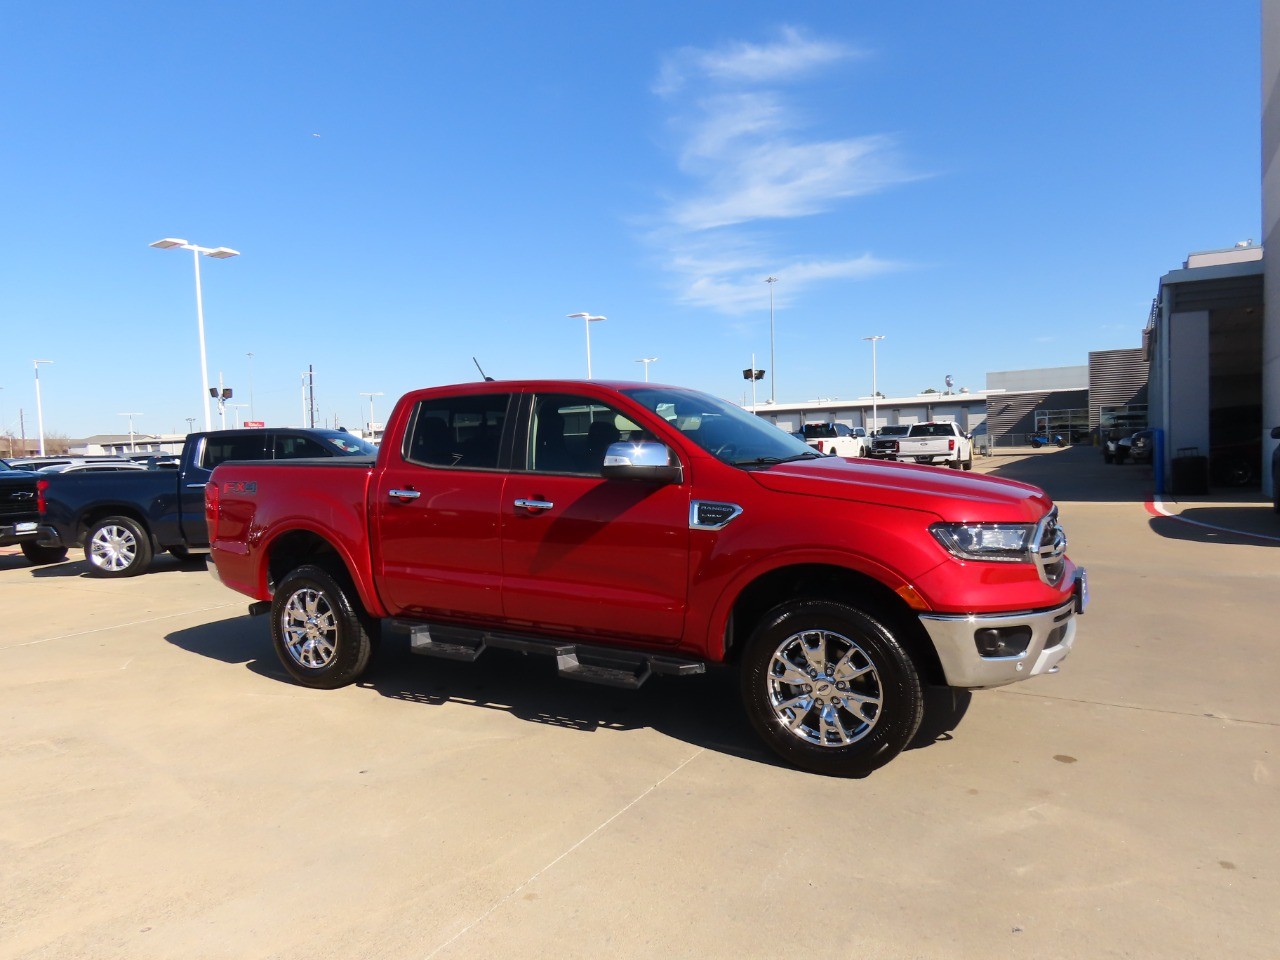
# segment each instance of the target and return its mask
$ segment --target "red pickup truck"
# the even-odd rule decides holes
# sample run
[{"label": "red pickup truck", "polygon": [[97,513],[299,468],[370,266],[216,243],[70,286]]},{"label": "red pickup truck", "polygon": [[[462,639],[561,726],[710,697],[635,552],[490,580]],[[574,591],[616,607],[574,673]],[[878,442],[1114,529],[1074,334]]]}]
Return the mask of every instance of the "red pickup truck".
[{"label": "red pickup truck", "polygon": [[477,383],[418,390],[398,401],[376,458],[218,465],[205,492],[214,576],[255,600],[251,613],[270,613],[272,638],[284,667],[302,684],[323,689],[349,684],[360,676],[382,631],[405,632],[414,652],[471,661],[491,647],[550,654],[566,677],[636,687],[652,674],[687,675],[723,662],[738,669],[747,716],[763,740],[790,764],[824,774],[858,776],[891,760],[910,742],[921,721],[924,684],[990,688],[1056,670],[1071,649],[1088,594],[1085,574],[1068,559],[1056,509],[1044,492],[1029,485],[908,465],[822,457],[797,439],[732,404],[687,389],[636,383],[527,381]]}]

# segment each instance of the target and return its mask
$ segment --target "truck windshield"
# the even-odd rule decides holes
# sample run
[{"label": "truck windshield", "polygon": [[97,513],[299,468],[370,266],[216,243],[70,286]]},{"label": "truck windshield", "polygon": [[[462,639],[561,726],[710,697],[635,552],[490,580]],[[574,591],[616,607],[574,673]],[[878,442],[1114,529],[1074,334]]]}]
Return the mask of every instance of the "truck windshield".
[{"label": "truck windshield", "polygon": [[666,388],[637,387],[622,392],[669,423],[697,445],[725,463],[741,467],[763,466],[796,459],[813,458],[819,456],[801,440],[735,405],[695,391]]},{"label": "truck windshield", "polygon": [[315,431],[316,435],[336,449],[339,455],[346,456],[376,456],[377,448],[371,443],[361,438],[345,432],[335,430],[333,431]]}]

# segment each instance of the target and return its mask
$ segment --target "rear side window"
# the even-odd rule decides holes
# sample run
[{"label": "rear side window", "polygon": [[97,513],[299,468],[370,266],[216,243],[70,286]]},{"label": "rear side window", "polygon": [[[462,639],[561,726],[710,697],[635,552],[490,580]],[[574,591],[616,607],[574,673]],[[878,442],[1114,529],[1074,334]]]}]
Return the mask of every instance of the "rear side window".
[{"label": "rear side window", "polygon": [[210,437],[206,438],[201,464],[205,469],[211,470],[224,461],[233,460],[261,460],[265,458],[265,434],[230,437]]},{"label": "rear side window", "polygon": [[333,450],[314,439],[306,436],[290,435],[279,435],[275,437],[274,448],[274,459],[315,458],[333,456]]},{"label": "rear side window", "polygon": [[502,437],[509,406],[509,394],[488,394],[484,395],[437,398],[420,402],[415,410],[413,428],[409,435],[404,455],[409,461],[432,466],[465,469],[496,469],[499,464]]}]

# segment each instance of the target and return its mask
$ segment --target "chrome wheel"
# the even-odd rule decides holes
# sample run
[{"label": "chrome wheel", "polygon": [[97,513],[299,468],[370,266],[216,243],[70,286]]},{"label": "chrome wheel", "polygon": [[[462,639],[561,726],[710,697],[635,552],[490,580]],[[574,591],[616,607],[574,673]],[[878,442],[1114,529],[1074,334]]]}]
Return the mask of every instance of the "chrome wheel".
[{"label": "chrome wheel", "polygon": [[323,592],[309,587],[296,590],[288,599],[280,617],[280,626],[285,648],[292,659],[300,666],[311,669],[320,669],[328,666],[335,656],[339,635],[337,617],[333,607]]},{"label": "chrome wheel", "polygon": [[880,717],[883,704],[883,688],[875,664],[860,645],[844,635],[826,630],[806,630],[787,637],[774,651],[768,669],[769,701],[777,721],[794,736],[810,744],[822,747],[844,747],[862,740],[874,729]]},{"label": "chrome wheel", "polygon": [[107,572],[120,573],[130,568],[137,560],[139,549],[139,542],[135,532],[126,526],[118,524],[102,524],[92,534],[89,546],[89,558],[93,565]]}]

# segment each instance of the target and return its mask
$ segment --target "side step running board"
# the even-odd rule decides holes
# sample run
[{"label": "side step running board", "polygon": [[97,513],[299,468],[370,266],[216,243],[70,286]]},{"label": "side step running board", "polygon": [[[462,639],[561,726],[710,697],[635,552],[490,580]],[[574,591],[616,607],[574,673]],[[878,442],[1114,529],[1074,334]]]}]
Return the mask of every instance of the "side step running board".
[{"label": "side step running board", "polygon": [[383,621],[387,629],[408,635],[412,653],[468,662],[474,661],[489,648],[506,649],[528,654],[554,656],[559,675],[572,679],[628,689],[638,688],[653,674],[684,676],[706,672],[704,662],[665,655],[587,645],[574,642],[450,625],[434,624],[397,619]]}]

